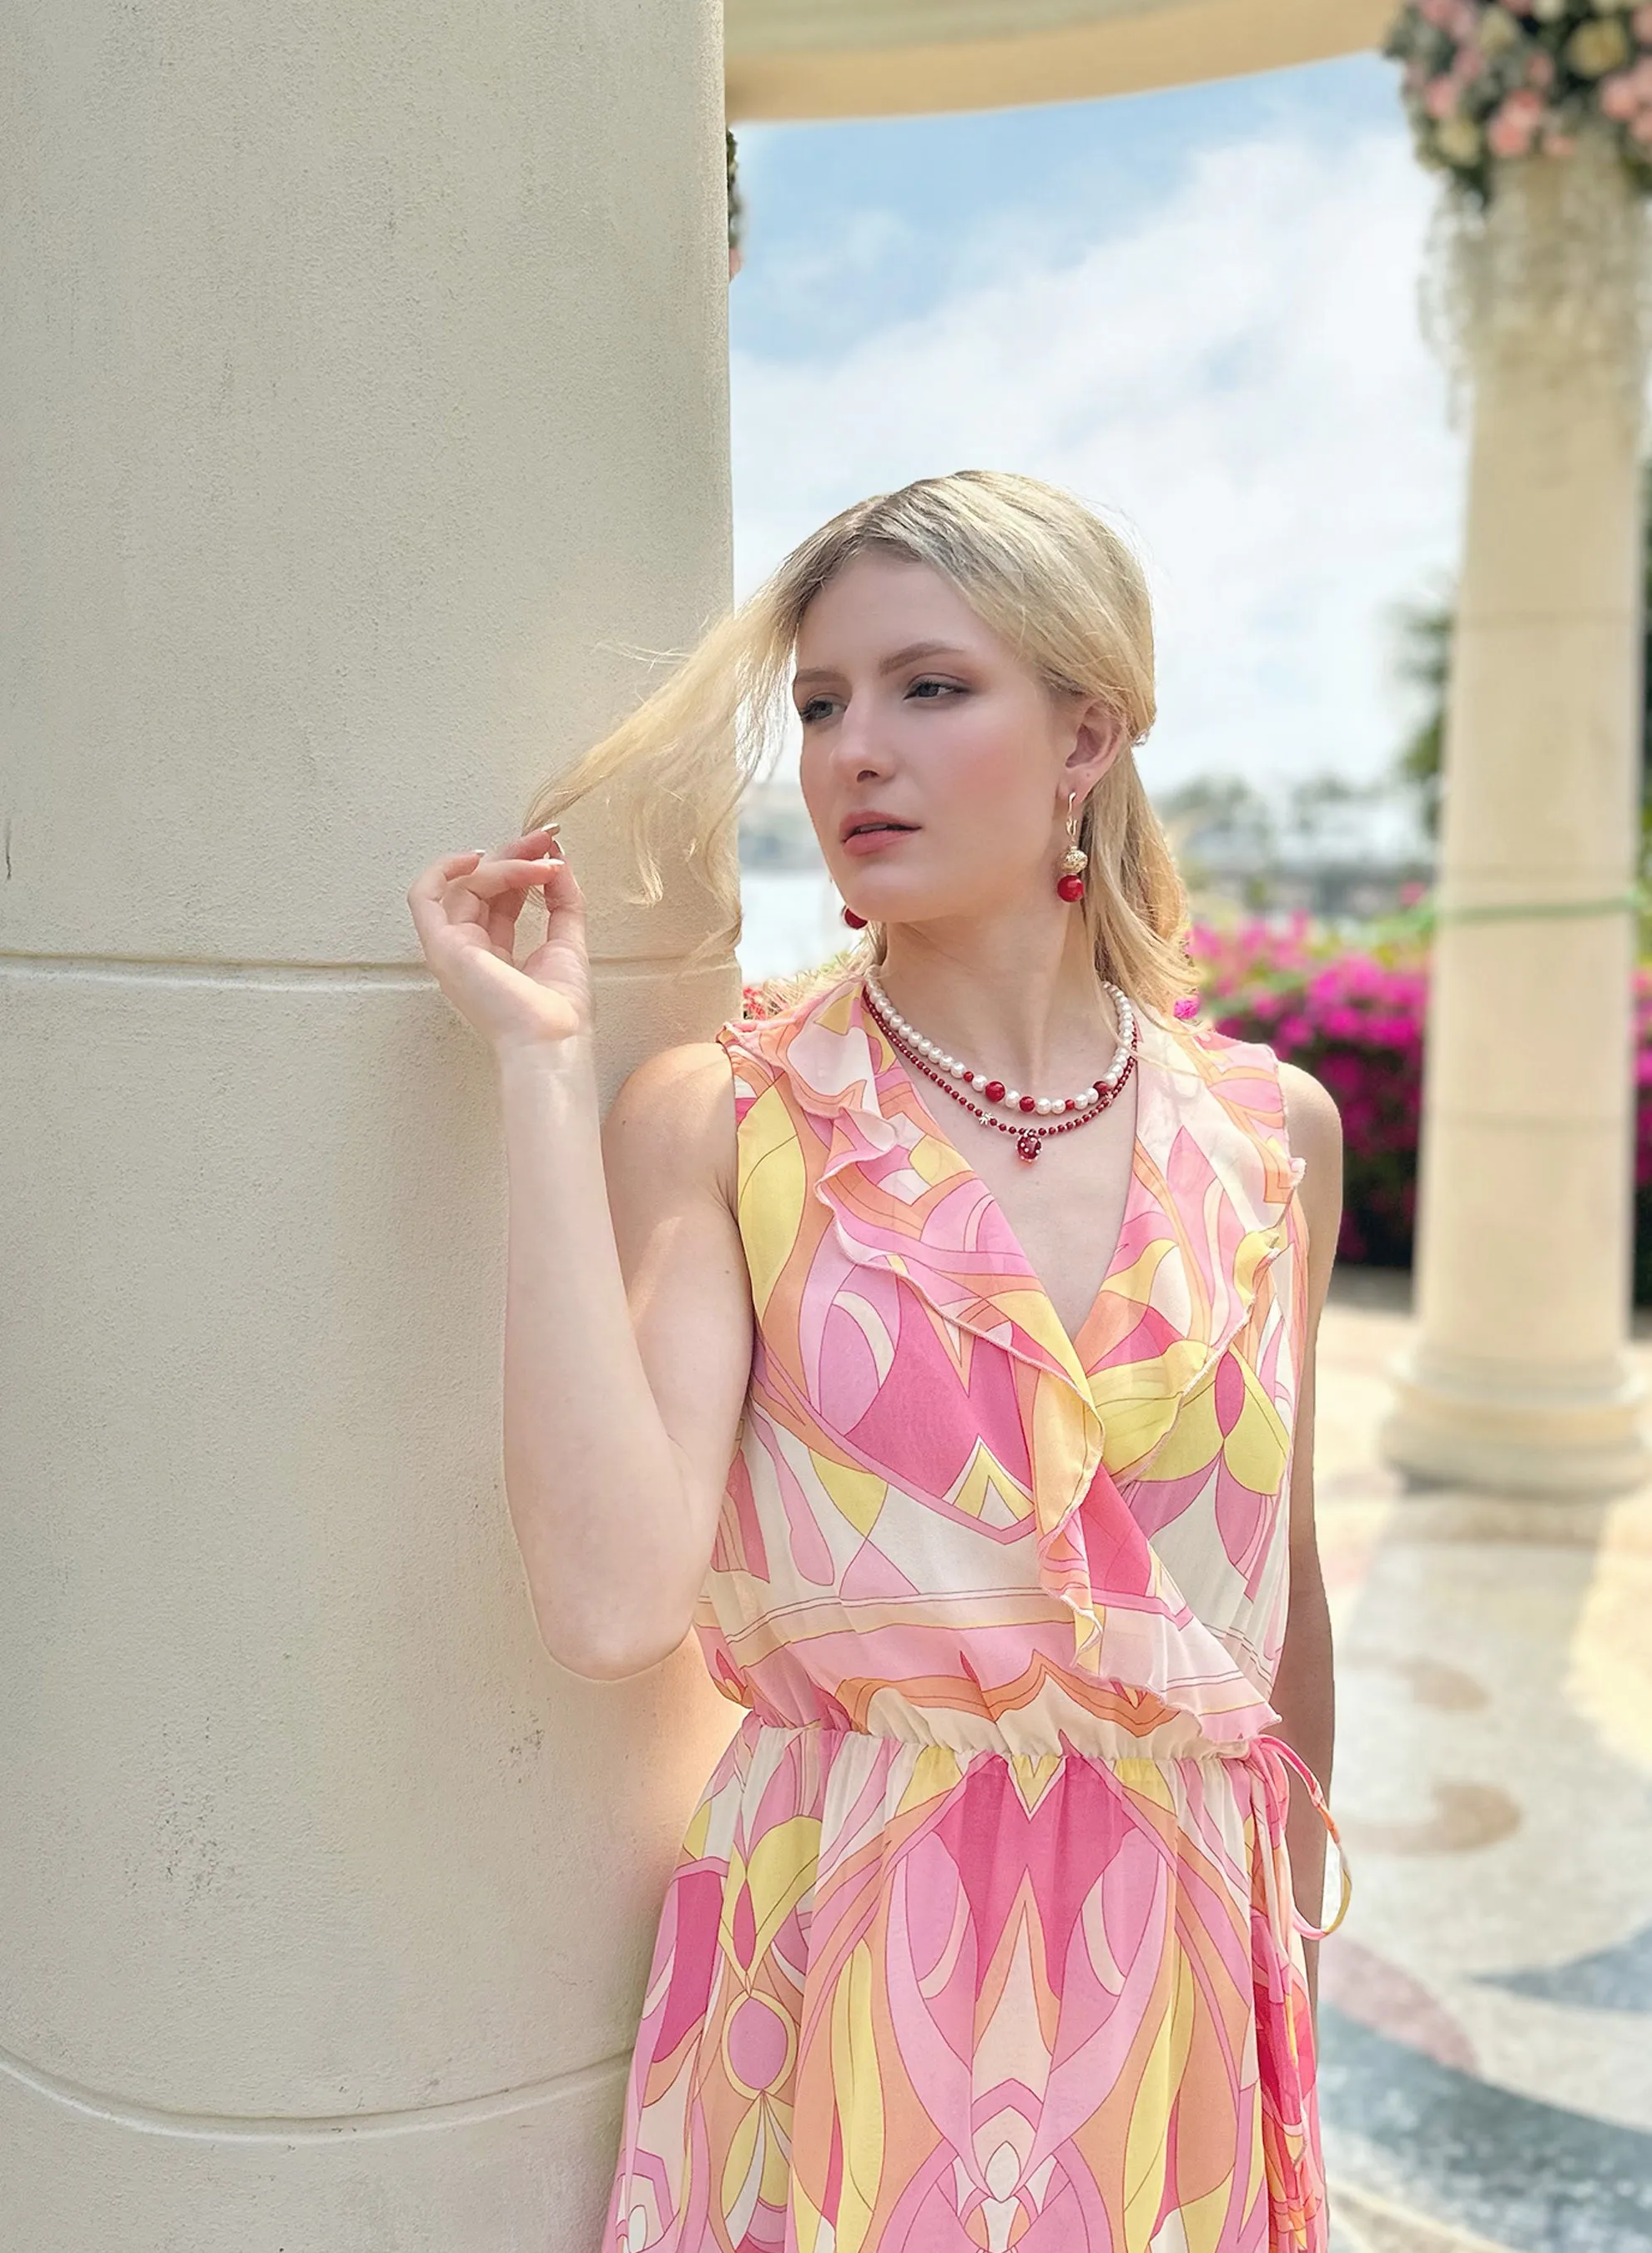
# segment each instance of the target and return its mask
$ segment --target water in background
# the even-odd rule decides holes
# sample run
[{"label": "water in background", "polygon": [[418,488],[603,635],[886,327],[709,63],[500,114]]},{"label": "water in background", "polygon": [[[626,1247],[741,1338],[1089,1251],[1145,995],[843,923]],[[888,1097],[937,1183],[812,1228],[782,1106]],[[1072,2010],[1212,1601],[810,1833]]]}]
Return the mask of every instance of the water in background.
[{"label": "water in background", "polygon": [[742,874],[742,933],[737,952],[742,979],[749,983],[810,969],[840,952],[853,936],[841,919],[841,899],[824,868],[746,868]]}]

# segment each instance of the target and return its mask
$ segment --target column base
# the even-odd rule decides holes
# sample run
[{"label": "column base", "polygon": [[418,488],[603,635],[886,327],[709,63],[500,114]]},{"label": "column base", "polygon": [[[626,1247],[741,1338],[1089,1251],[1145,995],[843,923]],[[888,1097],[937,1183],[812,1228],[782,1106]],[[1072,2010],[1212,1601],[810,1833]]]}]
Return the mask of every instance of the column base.
[{"label": "column base", "polygon": [[1626,1356],[1606,1368],[1597,1364],[1571,1371],[1470,1363],[1424,1344],[1401,1356],[1391,1367],[1397,1400],[1379,1434],[1379,1448],[1388,1464],[1423,1482],[1516,1495],[1595,1497],[1632,1491],[1652,1477],[1652,1449],[1642,1419],[1648,1387],[1637,1365]]}]

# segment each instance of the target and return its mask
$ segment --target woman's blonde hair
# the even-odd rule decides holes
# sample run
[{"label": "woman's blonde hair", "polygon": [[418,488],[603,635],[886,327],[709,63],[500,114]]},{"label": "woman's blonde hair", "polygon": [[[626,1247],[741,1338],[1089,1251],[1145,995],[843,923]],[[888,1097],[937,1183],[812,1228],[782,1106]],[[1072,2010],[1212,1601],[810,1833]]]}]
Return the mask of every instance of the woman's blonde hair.
[{"label": "woman's blonde hair", "polygon": [[[1154,719],[1153,627],[1148,594],[1138,559],[1120,535],[1068,492],[1028,477],[967,470],[910,484],[847,509],[800,544],[749,599],[721,621],[632,714],[531,802],[527,827],[557,817],[589,792],[622,778],[636,784],[631,805],[632,839],[647,905],[663,896],[658,839],[682,834],[673,806],[688,810],[687,858],[728,914],[728,923],[694,949],[684,968],[735,945],[740,931],[736,830],[742,798],[779,743],[796,638],[808,604],[852,559],[871,551],[927,565],[955,584],[977,615],[1038,673],[1052,693],[1102,700],[1122,716],[1130,742],[1093,788],[1083,809],[1078,841],[1089,856],[1083,909],[1098,970],[1140,1002],[1163,1011],[1195,984],[1185,952],[1187,896],[1133,756]],[[883,959],[883,926],[868,923],[846,966]]]}]

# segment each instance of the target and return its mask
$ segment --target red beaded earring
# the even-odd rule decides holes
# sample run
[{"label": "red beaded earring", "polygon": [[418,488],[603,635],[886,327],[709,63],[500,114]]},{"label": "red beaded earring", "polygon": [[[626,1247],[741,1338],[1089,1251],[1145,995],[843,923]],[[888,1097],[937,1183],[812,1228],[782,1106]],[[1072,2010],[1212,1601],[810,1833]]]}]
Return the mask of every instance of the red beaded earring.
[{"label": "red beaded earring", "polygon": [[1059,864],[1062,870],[1056,889],[1064,902],[1076,903],[1083,898],[1084,890],[1082,873],[1087,865],[1087,855],[1078,845],[1078,822],[1073,812],[1076,793],[1070,793],[1067,825],[1070,841]]},{"label": "red beaded earring", "polygon": [[843,922],[852,929],[861,929],[865,927],[868,919],[861,916],[846,904],[841,910]]}]

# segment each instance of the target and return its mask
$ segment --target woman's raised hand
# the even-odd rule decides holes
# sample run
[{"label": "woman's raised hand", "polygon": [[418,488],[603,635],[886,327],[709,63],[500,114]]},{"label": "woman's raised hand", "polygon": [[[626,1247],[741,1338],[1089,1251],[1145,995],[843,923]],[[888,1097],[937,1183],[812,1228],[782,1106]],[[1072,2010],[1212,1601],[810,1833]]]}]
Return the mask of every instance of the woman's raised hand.
[{"label": "woman's raised hand", "polygon": [[[549,825],[508,841],[491,852],[470,851],[443,856],[425,868],[408,889],[408,901],[427,962],[444,995],[497,1053],[519,1047],[552,1048],[590,1029],[590,989],[582,894]],[[548,921],[545,938],[519,966],[515,960],[516,924],[529,891],[543,890]]]}]

